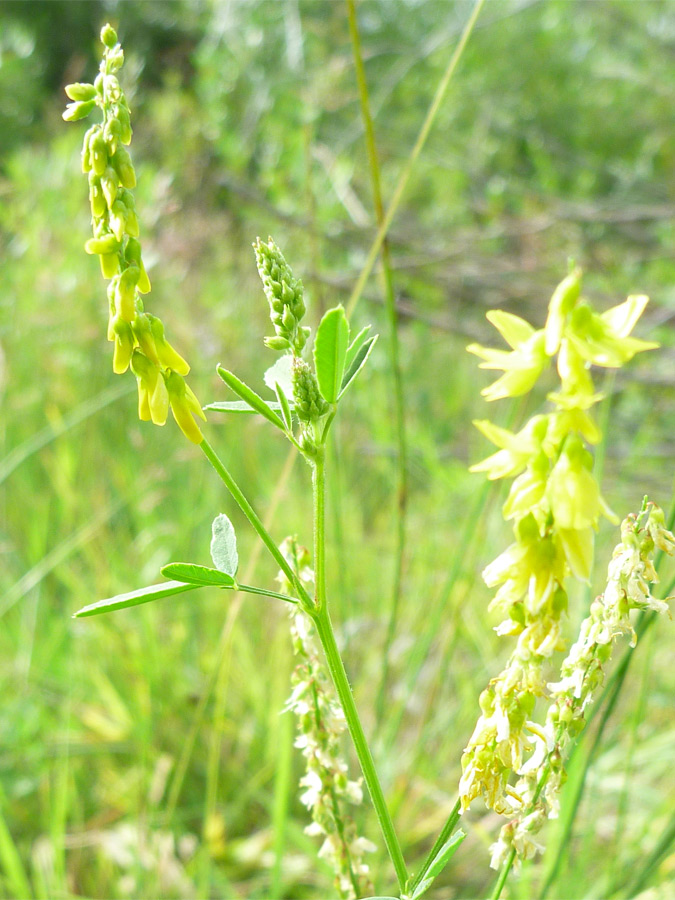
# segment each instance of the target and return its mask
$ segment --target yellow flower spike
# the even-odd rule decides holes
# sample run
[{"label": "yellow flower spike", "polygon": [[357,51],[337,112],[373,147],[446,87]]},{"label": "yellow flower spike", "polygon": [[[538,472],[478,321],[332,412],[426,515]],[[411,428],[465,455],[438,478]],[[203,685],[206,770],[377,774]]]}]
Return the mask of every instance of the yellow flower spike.
[{"label": "yellow flower spike", "polygon": [[125,372],[129,366],[135,343],[133,332],[129,323],[119,316],[113,321],[112,330],[114,342],[113,368],[114,374],[121,374]]},{"label": "yellow flower spike", "polygon": [[163,324],[159,318],[149,314],[147,316],[160,364],[164,367],[175,371],[184,376],[188,374],[190,370],[190,366],[165,339]]},{"label": "yellow flower spike", "polygon": [[169,396],[164,377],[159,367],[154,364],[139,350],[134,350],[131,359],[131,369],[137,378],[139,393],[139,418],[146,420],[151,419],[154,424],[164,425],[167,418],[169,406]]},{"label": "yellow flower spike", "polygon": [[173,371],[169,374],[166,382],[171,410],[178,425],[189,440],[196,444],[202,443],[203,436],[192,414],[200,415],[205,420],[203,412],[194,394],[189,388],[180,374]]},{"label": "yellow flower spike", "polygon": [[551,298],[547,320],[544,331],[546,336],[545,347],[548,356],[553,356],[558,351],[562,339],[568,313],[573,309],[580,295],[582,270],[576,267],[556,288]]}]

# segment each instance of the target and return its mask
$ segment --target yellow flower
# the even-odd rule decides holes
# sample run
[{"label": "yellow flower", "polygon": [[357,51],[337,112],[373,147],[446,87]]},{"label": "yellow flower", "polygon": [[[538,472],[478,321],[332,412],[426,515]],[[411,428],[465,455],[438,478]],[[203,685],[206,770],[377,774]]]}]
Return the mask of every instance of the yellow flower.
[{"label": "yellow flower", "polygon": [[630,296],[625,302],[598,316],[587,303],[580,303],[570,314],[566,330],[566,335],[580,356],[589,362],[602,367],[617,368],[632,359],[635,354],[646,350],[658,348],[658,343],[634,338],[629,336],[649,300],[646,296]]},{"label": "yellow flower", "polygon": [[206,421],[206,417],[195,395],[178,372],[170,371],[167,380],[168,398],[175,421],[189,440],[197,444],[202,442],[203,436],[193,416],[197,415]]},{"label": "yellow flower", "polygon": [[545,347],[547,355],[552,356],[558,351],[561,343],[568,313],[572,310],[579,297],[581,282],[581,269],[577,268],[557,286],[550,300],[547,321],[545,327]]},{"label": "yellow flower", "polygon": [[518,396],[530,392],[548,361],[545,346],[545,335],[543,330],[536,331],[524,320],[519,317],[500,310],[494,310],[487,313],[487,318],[498,330],[505,340],[513,349],[508,351],[487,348],[477,344],[471,344],[466,349],[483,360],[479,368],[504,370],[504,374],[480,393],[489,401]]},{"label": "yellow flower", "polygon": [[138,350],[134,350],[131,359],[131,368],[137,379],[139,398],[139,418],[144,421],[152,420],[153,424],[164,425],[167,419],[169,404],[169,396],[164,377],[159,367]]},{"label": "yellow flower", "polygon": [[484,460],[470,467],[470,472],[486,472],[488,479],[493,480],[519,474],[540,451],[548,429],[548,416],[534,416],[520,432],[514,433],[486,420],[474,420],[473,425],[493,443],[502,449]]}]

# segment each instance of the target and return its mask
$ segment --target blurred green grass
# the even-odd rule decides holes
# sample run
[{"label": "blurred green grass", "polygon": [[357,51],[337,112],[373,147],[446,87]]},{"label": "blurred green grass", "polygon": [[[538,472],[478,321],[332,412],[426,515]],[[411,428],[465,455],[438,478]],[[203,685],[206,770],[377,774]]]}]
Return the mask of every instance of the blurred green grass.
[{"label": "blurred green grass", "polygon": [[[1,896],[52,897],[269,897],[272,883],[289,899],[327,895],[331,880],[303,829],[307,819],[293,788],[301,772],[294,756],[290,784],[276,773],[290,734],[280,713],[293,663],[284,610],[245,598],[221,642],[230,604],[214,590],[90,622],[69,618],[82,604],[156,580],[160,566],[175,558],[207,562],[211,518],[226,510],[237,527],[244,567],[254,554],[253,537],[212,473],[171,424],[161,430],[136,421],[133,379],[114,378],[105,336],[105,293],[97,263],[81,249],[89,229],[85,180],[79,173],[80,127],[61,123],[62,84],[93,72],[96,28],[110,15],[102,3],[22,2],[1,6],[0,344],[5,358],[0,431],[0,547],[0,684],[0,815]],[[496,487],[482,497],[482,480],[465,469],[487,450],[469,423],[474,417],[521,418],[533,410],[488,409],[477,394],[484,381],[463,349],[469,339],[491,339],[482,313],[497,304],[542,322],[546,303],[571,254],[587,271],[586,288],[607,306],[638,290],[654,298],[640,334],[659,335],[663,348],[634,362],[613,388],[604,482],[606,498],[620,515],[638,507],[643,493],[667,506],[672,487],[673,287],[673,8],[661,2],[494,2],[486,6],[391,231],[410,442],[409,556],[388,696],[390,715],[373,744],[410,863],[422,858],[454,803],[460,754],[475,722],[478,694],[508,651],[492,632],[480,570],[509,540]],[[226,397],[214,367],[221,361],[258,388],[273,356],[261,346],[267,314],[249,243],[272,233],[307,286],[314,325],[322,309],[347,298],[375,230],[345,10],[341,3],[124,3],[113,10],[126,53],[125,84],[132,100],[138,206],[156,306],[176,344],[193,363],[192,384],[203,402]],[[330,507],[330,584],[346,664],[370,734],[394,568],[394,438],[385,340],[362,384],[349,396],[337,433]],[[661,622],[639,651],[630,682],[595,765],[558,897],[597,896],[628,885],[637,863],[655,848],[670,817],[673,671],[671,630]],[[365,0],[358,7],[386,197],[394,185],[470,7],[464,2]],[[308,469],[299,461],[282,484],[287,448],[258,422],[223,421],[211,416],[208,435],[261,513],[280,490],[272,533],[309,539]],[[488,890],[487,851],[497,820],[476,810],[469,819],[471,837],[430,897],[474,897]],[[387,333],[377,280],[371,279],[355,318]],[[536,897],[538,862],[511,884],[511,897]],[[596,591],[616,535],[604,525],[599,538]],[[675,860],[670,850],[651,879],[667,895]],[[216,804],[209,802],[209,746],[218,748]],[[392,886],[381,848],[372,862],[379,890]],[[269,585],[275,569],[261,557],[253,578]],[[375,816],[360,811],[362,831],[377,839]],[[583,614],[581,595],[570,610],[570,636]],[[288,791],[288,816],[272,812],[282,790]],[[209,690],[219,670],[221,713]]]}]

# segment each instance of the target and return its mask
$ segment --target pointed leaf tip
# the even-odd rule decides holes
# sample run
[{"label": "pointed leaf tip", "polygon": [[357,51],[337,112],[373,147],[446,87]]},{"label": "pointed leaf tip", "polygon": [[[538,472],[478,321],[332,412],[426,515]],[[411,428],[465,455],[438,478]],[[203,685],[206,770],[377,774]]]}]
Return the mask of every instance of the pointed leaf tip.
[{"label": "pointed leaf tip", "polygon": [[88,617],[135,606],[198,588],[199,584],[188,584],[177,581],[169,581],[133,591],[102,600],[79,609],[72,618],[79,618]]}]

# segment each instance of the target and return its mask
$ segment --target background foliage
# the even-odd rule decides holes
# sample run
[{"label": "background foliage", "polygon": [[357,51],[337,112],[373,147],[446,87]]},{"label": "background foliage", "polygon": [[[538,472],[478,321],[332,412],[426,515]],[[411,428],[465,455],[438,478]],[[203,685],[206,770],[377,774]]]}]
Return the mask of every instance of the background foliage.
[{"label": "background foliage", "polygon": [[[75,625],[69,615],[86,602],[156,580],[159,567],[174,558],[207,562],[211,518],[225,509],[237,524],[242,558],[259,583],[271,583],[275,569],[255,556],[251,534],[201,458],[177,433],[136,422],[133,378],[113,379],[105,336],[105,298],[96,260],[82,253],[88,229],[86,185],[79,171],[80,128],[62,124],[63,84],[93,75],[100,24],[111,18],[126,50],[125,85],[132,104],[138,205],[156,305],[177,345],[193,363],[193,384],[201,399],[226,399],[214,369],[219,360],[257,386],[272,357],[261,345],[267,314],[249,243],[271,232],[308,288],[313,317],[348,296],[376,230],[345,9],[341,2],[249,0],[245,2],[32,2],[0,5],[0,402],[0,615],[0,859],[2,896],[325,897],[331,876],[317,863],[295,787],[300,769],[287,716],[279,716],[293,665],[285,610],[211,592]],[[549,295],[572,255],[585,269],[587,291],[608,306],[639,290],[654,300],[640,329],[664,344],[606,387],[610,440],[602,452],[605,496],[620,515],[638,508],[644,491],[665,507],[671,498],[673,251],[675,11],[668,2],[492,0],[483,12],[390,231],[410,440],[409,550],[384,723],[373,715],[394,565],[394,439],[386,340],[381,340],[366,383],[351,393],[337,436],[331,506],[333,604],[348,667],[410,860],[422,857],[455,800],[461,752],[477,714],[477,695],[506,652],[492,632],[480,570],[510,538],[499,516],[500,494],[465,469],[487,450],[469,422],[487,411],[477,392],[483,381],[463,349],[469,339],[490,339],[483,311],[497,304],[542,323]],[[626,893],[638,863],[659,848],[649,896],[672,891],[675,856],[663,835],[672,832],[673,636],[667,625],[645,639],[587,787],[584,810],[557,893],[568,898]],[[390,196],[471,6],[462,0],[362,0],[358,9],[386,197]],[[208,433],[259,510],[273,511],[272,532],[308,540],[307,472],[262,424],[213,418]],[[487,847],[496,833],[496,819],[474,810],[468,839],[435,896],[473,897],[488,890]],[[387,335],[379,280],[371,278],[355,318]],[[536,896],[539,862],[511,885],[512,896]],[[608,525],[599,535],[597,591],[615,535]],[[386,860],[379,852],[372,862],[379,889],[391,888]],[[500,412],[511,423],[533,412],[521,406]],[[583,596],[570,612],[569,634],[583,616]],[[375,819],[365,810],[360,828],[376,839]]]}]

